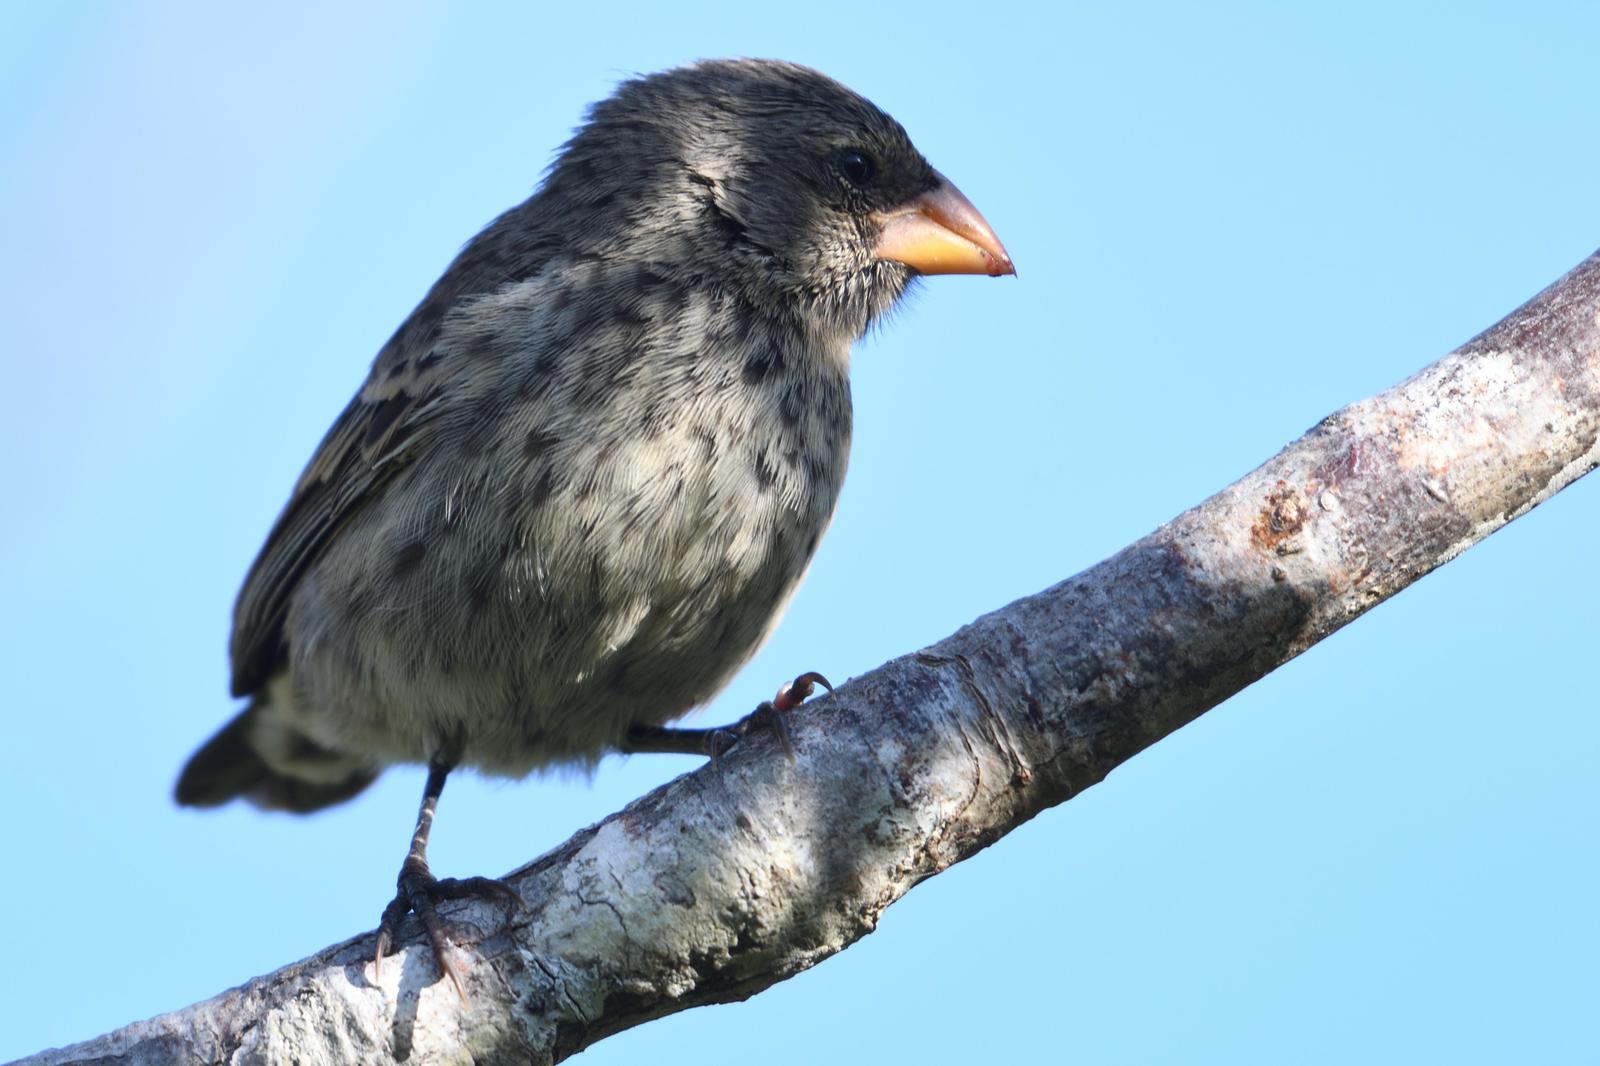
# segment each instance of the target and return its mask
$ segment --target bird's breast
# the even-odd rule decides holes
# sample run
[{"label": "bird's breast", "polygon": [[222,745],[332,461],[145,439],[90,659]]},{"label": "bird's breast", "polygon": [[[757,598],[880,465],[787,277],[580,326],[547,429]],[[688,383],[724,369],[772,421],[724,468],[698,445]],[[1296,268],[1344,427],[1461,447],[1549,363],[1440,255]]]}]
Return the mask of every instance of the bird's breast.
[{"label": "bird's breast", "polygon": [[[627,403],[610,412],[615,431],[591,439],[555,478],[560,489],[536,515],[538,526],[524,540],[568,599],[561,612],[577,621],[559,630],[561,646],[548,646],[573,691],[592,693],[633,721],[666,721],[709,698],[764,642],[802,577],[832,516],[846,470],[851,430],[849,380],[826,363],[775,343],[705,355],[655,374],[652,388],[635,392],[639,405],[666,397],[665,416],[645,420]],[[549,604],[540,603],[534,628],[548,633]]]}]

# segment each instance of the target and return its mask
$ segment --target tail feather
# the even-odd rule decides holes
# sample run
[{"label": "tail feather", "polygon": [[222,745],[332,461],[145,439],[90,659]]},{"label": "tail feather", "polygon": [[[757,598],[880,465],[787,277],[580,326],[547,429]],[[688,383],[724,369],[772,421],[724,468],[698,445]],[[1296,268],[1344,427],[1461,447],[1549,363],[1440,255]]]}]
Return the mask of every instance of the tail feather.
[{"label": "tail feather", "polygon": [[273,714],[269,705],[259,697],[214,735],[187,762],[176,785],[173,798],[182,806],[215,807],[239,797],[263,809],[308,813],[351,799],[374,781],[380,770],[322,747]]}]

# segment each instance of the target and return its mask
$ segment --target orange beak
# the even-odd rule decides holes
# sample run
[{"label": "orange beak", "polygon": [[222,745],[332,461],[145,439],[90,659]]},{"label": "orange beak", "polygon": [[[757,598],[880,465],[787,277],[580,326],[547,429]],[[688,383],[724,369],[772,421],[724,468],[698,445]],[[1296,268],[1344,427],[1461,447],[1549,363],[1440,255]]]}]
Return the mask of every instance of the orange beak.
[{"label": "orange beak", "polygon": [[954,185],[940,175],[940,185],[897,209],[877,216],[882,228],[873,252],[878,259],[900,262],[924,274],[983,274],[991,276],[1015,275],[1013,262],[981,214]]}]

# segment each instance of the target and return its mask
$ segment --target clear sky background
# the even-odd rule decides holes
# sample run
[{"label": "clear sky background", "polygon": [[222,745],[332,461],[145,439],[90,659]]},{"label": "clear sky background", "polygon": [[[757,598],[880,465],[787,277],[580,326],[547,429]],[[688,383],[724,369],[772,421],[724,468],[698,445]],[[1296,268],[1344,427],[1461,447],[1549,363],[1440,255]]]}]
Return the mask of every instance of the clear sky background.
[{"label": "clear sky background", "polygon": [[[1018,280],[940,278],[857,352],[855,454],[836,523],[778,635],[699,721],[733,720],[802,668],[847,678],[1094,563],[1252,468],[1334,409],[1392,384],[1484,329],[1600,246],[1600,10],[1592,5],[869,5],[345,5],[13,4],[0,5],[0,294],[6,405],[0,421],[0,653],[7,818],[1,870],[0,1060],[200,1000],[376,924],[412,825],[422,772],[399,769],[353,803],[308,820],[235,809],[179,812],[168,799],[180,763],[229,713],[225,652],[232,596],[299,470],[386,338],[467,237],[530,190],[587,105],[624,76],[718,54],[775,55],[816,65],[880,103],[985,212],[1021,267]],[[1003,1061],[1037,1057],[1099,1063],[1594,1062],[1600,947],[1594,555],[1600,481],[1587,479],[1057,809],[913,892],[858,946],[745,1004],[695,1010],[604,1041],[581,1062]],[[501,874],[695,763],[670,756],[607,760],[593,779],[451,780],[430,852],[440,874]]]}]

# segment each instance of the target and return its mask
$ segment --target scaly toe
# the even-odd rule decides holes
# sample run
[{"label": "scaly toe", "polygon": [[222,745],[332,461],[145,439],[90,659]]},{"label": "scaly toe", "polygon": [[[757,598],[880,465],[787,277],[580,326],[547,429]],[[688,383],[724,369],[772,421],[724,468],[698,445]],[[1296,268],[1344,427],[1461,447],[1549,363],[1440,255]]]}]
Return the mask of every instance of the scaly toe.
[{"label": "scaly toe", "polygon": [[408,914],[416,914],[432,949],[439,972],[450,980],[465,1006],[471,1006],[460,969],[451,959],[443,922],[438,916],[436,905],[440,901],[476,898],[495,900],[523,909],[523,901],[511,886],[500,880],[483,877],[435,879],[424,865],[408,862],[399,878],[396,895],[383,912],[377,934],[374,962],[374,978],[381,983],[383,960],[395,943],[400,925]]},{"label": "scaly toe", "polygon": [[526,906],[522,898],[510,884],[503,880],[479,876],[467,878],[449,878],[436,881],[431,891],[435,900],[481,899],[505,903],[518,910],[525,910]]},{"label": "scaly toe", "polygon": [[784,716],[785,712],[773,702],[764,702],[748,717],[751,727],[765,728],[775,735],[782,747],[789,762],[794,765],[797,761],[793,743]]}]

